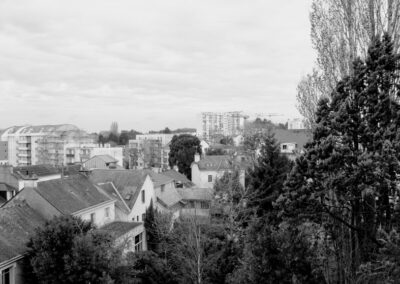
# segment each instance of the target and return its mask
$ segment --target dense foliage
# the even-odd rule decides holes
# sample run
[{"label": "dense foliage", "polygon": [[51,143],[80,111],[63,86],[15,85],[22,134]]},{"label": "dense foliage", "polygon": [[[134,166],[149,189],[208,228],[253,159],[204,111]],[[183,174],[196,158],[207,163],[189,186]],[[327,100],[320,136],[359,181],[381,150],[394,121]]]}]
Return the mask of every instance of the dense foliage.
[{"label": "dense foliage", "polygon": [[197,137],[192,135],[186,134],[179,135],[175,135],[170,143],[169,162],[170,167],[178,166],[179,172],[185,175],[191,180],[191,165],[194,160],[195,153],[201,154],[202,152],[200,141]]},{"label": "dense foliage", "polygon": [[39,283],[108,283],[115,273],[115,269],[119,263],[119,251],[113,248],[113,241],[110,235],[95,230],[91,223],[83,221],[79,218],[70,216],[63,216],[61,217],[56,217],[46,223],[43,228],[37,229],[36,234],[32,236],[27,246],[28,247],[27,260],[31,269],[30,273],[30,283],[34,283],[35,279]]}]

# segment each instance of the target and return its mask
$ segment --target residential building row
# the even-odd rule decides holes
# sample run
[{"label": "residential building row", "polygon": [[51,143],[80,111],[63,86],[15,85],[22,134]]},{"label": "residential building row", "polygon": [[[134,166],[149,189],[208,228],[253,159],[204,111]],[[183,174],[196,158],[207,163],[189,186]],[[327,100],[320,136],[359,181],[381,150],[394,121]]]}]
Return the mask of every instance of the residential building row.
[{"label": "residential building row", "polygon": [[[143,250],[147,249],[145,230],[143,224],[147,208],[152,204],[158,211],[171,213],[174,220],[181,216],[201,216],[208,219],[212,195],[212,191],[196,187],[194,183],[181,174],[173,170],[167,171],[161,174],[148,170],[127,170],[103,168],[96,168],[86,171],[80,171],[72,167],[60,173],[57,168],[46,165],[20,167],[4,166],[0,167],[0,191],[5,202],[0,207],[0,275],[4,278],[3,283],[25,283],[21,271],[25,245],[35,228],[43,224],[54,216],[73,215],[92,222],[101,230],[110,232],[115,238],[116,245],[127,243],[127,247],[123,248],[125,252]],[[124,242],[129,238],[131,242]]]},{"label": "residential building row", "polygon": [[119,165],[122,166],[122,147],[118,148],[112,148],[107,145],[101,147],[95,142],[96,138],[84,131],[73,125],[66,124],[60,125],[15,126],[7,128],[0,133],[0,164],[8,164],[14,166],[24,166],[45,164],[58,165],[58,166],[83,162],[96,155],[110,155],[119,161]]}]

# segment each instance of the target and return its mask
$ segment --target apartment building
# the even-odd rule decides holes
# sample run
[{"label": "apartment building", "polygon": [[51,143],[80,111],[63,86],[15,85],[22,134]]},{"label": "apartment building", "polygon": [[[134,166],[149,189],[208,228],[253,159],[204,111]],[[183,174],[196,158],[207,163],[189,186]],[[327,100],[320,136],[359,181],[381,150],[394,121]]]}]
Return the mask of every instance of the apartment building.
[{"label": "apartment building", "polygon": [[212,142],[218,142],[213,140],[219,139],[224,136],[235,136],[243,133],[244,129],[244,124],[246,117],[242,112],[238,111],[232,112],[205,112],[201,113],[200,118],[200,126],[198,129],[198,135],[207,141]]},{"label": "apartment building", "polygon": [[60,125],[49,125],[27,126],[15,126],[5,129],[0,135],[0,141],[7,142],[8,154],[8,164],[15,166],[24,166],[40,164],[65,165],[69,163],[73,149],[82,149],[86,147],[93,147],[98,145],[94,143],[94,138],[86,132],[73,125],[66,124]]}]

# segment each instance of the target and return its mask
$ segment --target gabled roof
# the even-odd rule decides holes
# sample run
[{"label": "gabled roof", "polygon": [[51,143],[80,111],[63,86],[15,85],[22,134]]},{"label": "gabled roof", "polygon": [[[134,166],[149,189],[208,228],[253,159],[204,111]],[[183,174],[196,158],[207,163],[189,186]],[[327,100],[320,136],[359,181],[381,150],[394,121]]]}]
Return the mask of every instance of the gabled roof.
[{"label": "gabled roof", "polygon": [[46,220],[29,206],[25,201],[13,200],[0,208],[0,263],[24,253],[25,251],[25,246],[30,236],[34,233],[34,229],[44,224]]},{"label": "gabled roof", "polygon": [[182,174],[175,170],[170,170],[160,173],[165,176],[167,176],[173,179],[174,181],[179,182],[183,184],[188,187],[190,187],[194,185],[186,176]]},{"label": "gabled roof", "polygon": [[310,141],[312,137],[311,136],[309,131],[305,130],[293,130],[275,129],[273,131],[275,139],[281,143],[295,143],[297,144],[299,149],[302,149],[306,143]]},{"label": "gabled roof", "polygon": [[72,214],[78,211],[112,200],[111,198],[100,192],[100,191],[95,185],[90,182],[88,178],[82,175],[75,175],[62,179],[58,179],[40,182],[37,184],[37,188],[29,188],[23,190],[34,190],[58,210],[64,214]]},{"label": "gabled roof", "polygon": [[125,170],[103,169],[93,169],[91,172],[89,177],[92,182],[96,184],[101,183],[112,182],[126,202],[130,209],[132,209],[134,204],[145,181],[149,173],[143,170]]},{"label": "gabled roof", "polygon": [[58,169],[56,167],[49,165],[33,165],[29,166],[23,166],[15,167],[13,168],[13,172],[23,178],[26,177],[30,177],[35,176],[40,177],[52,175],[56,175],[60,173]]},{"label": "gabled roof", "polygon": [[169,177],[169,176],[157,173],[154,172],[150,170],[146,170],[149,174],[151,178],[152,182],[153,180],[154,187],[158,187],[162,185],[168,184],[169,183],[174,182],[173,178]]},{"label": "gabled roof", "polygon": [[86,161],[84,162],[86,162],[92,159],[96,158],[100,159],[106,163],[115,163],[119,161],[117,160],[111,156],[109,155],[96,155]]},{"label": "gabled roof", "polygon": [[193,164],[197,164],[200,170],[211,170],[215,171],[232,169],[233,167],[233,163],[231,157],[227,155],[216,155],[214,156],[206,156],[198,162]]},{"label": "gabled roof", "polygon": [[108,196],[113,199],[116,200],[115,206],[119,208],[119,209],[127,214],[129,213],[130,209],[126,203],[125,202],[123,198],[115,187],[112,182],[109,182],[105,183],[101,183],[97,184],[104,192]]},{"label": "gabled roof", "polygon": [[212,198],[212,190],[208,188],[178,188],[177,190],[178,192],[181,196],[183,200],[211,200]]},{"label": "gabled roof", "polygon": [[98,230],[110,233],[114,238],[117,238],[127,233],[133,229],[139,226],[143,225],[143,223],[139,222],[129,222],[117,221],[106,224]]}]

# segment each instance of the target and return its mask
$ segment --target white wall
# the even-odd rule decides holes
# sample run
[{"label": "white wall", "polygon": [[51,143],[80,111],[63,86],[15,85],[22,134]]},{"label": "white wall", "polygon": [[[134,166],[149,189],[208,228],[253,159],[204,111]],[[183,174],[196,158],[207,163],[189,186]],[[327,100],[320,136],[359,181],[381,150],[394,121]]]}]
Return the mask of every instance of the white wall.
[{"label": "white wall", "polygon": [[[83,211],[79,211],[73,214],[74,216],[78,216],[82,218],[83,220],[90,221],[91,219],[91,214],[95,212],[95,225],[98,227],[111,222],[115,220],[115,202],[111,203],[107,203],[99,206],[97,206],[94,208],[87,209]],[[109,217],[106,217],[106,208],[109,208]]]},{"label": "white wall", "polygon": [[[221,178],[223,174],[227,171],[227,172],[231,172],[229,170],[217,171],[213,171],[199,170],[198,166],[195,163],[192,167],[192,181],[197,187],[202,188],[208,188],[213,189],[215,181],[217,178]],[[241,170],[240,175],[240,182],[244,188],[245,185],[245,175],[244,170]],[[213,176],[212,177],[212,181],[210,183],[208,180],[209,175]]]},{"label": "white wall", "polygon": [[125,254],[129,252],[135,252],[135,236],[136,236],[141,233],[143,234],[142,237],[142,245],[143,251],[147,251],[147,243],[146,239],[147,239],[143,223],[125,234],[119,237],[115,242],[116,246],[120,247],[123,249],[123,253]]},{"label": "white wall", "polygon": [[[151,200],[153,200],[153,205],[154,207],[156,201],[155,194],[154,186],[152,181],[151,180],[149,175],[148,175],[141,189],[133,207],[129,215],[129,220],[131,221],[142,222],[142,214],[146,214],[146,210],[149,206]],[[143,204],[142,199],[142,191],[146,192],[145,193],[145,201]]]}]

